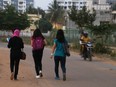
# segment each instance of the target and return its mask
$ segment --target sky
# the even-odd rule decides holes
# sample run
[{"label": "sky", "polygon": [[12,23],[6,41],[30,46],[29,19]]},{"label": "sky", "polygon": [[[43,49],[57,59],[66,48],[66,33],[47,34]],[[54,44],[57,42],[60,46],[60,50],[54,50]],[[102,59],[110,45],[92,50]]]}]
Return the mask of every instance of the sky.
[{"label": "sky", "polygon": [[34,7],[36,8],[39,7],[44,10],[47,10],[49,3],[50,3],[54,0],[34,0],[34,5],[35,3]]}]

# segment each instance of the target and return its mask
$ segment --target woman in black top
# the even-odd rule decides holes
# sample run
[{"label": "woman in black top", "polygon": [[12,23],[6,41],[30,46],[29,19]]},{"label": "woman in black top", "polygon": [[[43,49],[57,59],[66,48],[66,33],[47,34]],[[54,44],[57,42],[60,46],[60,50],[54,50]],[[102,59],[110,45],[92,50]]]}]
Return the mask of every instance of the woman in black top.
[{"label": "woman in black top", "polygon": [[[31,38],[31,45],[33,49],[32,49],[33,59],[34,59],[34,63],[35,63],[35,71],[36,71],[36,77],[37,79],[43,76],[42,74],[42,56],[43,56],[44,45],[45,46],[45,44],[47,43],[44,37],[41,32],[40,29],[36,29],[33,34],[32,38]],[[41,42],[40,43],[36,41],[38,41],[41,40]],[[41,46],[40,46],[41,43]],[[42,45],[43,45],[43,46]],[[42,47],[41,46],[42,46]]]},{"label": "woman in black top", "polygon": [[10,79],[12,80],[14,80],[12,79],[17,80],[17,77],[19,68],[19,64],[21,56],[21,49],[25,48],[24,47],[24,44],[22,38],[19,37],[20,32],[17,28],[16,31],[15,29],[12,37],[11,37],[8,43],[8,48],[12,48],[10,50],[10,65],[11,75]]}]

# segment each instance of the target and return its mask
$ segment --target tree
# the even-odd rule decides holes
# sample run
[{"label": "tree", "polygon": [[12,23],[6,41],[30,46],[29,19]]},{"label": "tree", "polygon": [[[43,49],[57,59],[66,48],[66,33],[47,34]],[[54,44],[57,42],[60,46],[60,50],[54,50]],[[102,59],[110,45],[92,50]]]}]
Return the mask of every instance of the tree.
[{"label": "tree", "polygon": [[56,0],[54,0],[54,2],[50,4],[50,6],[48,8],[48,15],[47,13],[46,17],[50,22],[57,24],[55,23],[59,23],[63,24],[64,22],[64,12],[63,8],[61,8],[58,4]]},{"label": "tree", "polygon": [[39,19],[41,20],[35,22],[35,26],[36,24],[37,28],[38,26],[41,31],[42,32],[47,33],[47,32],[52,30],[52,26],[53,27],[51,23],[44,18]]},{"label": "tree", "polygon": [[83,6],[82,10],[76,10],[76,8],[74,5],[71,10],[71,12],[68,12],[69,18],[73,21],[78,25],[78,28],[79,26],[82,32],[83,28],[88,26],[89,25],[93,25],[91,24],[95,21],[95,17],[96,15],[95,11],[94,9],[92,13],[88,10],[87,10],[86,6]]},{"label": "tree", "polygon": [[[17,27],[23,30],[27,28],[28,27],[30,27],[30,20],[29,22],[28,17],[26,13],[22,13],[24,14],[20,14],[18,17],[18,18],[14,23],[16,26],[19,26]],[[15,23],[16,23],[17,24],[15,24]]]},{"label": "tree", "polygon": [[19,14],[17,10],[16,12],[16,9],[12,6],[8,6],[10,5],[6,6],[5,10],[1,11],[0,13],[0,17],[2,21],[0,21],[1,22],[0,25],[0,29],[5,30],[12,30],[16,28],[23,30],[30,26],[30,21],[29,23],[28,17],[26,13],[21,14],[20,12]]},{"label": "tree", "polygon": [[34,8],[31,6],[29,6],[26,10],[27,13],[30,14],[38,14],[38,9]]},{"label": "tree", "polygon": [[[113,24],[102,24],[98,26],[93,26],[91,27],[91,31],[94,35],[99,36],[105,36],[105,39],[107,39],[108,35],[112,35],[115,30],[116,32],[115,27],[115,25]],[[104,42],[104,41],[103,40],[103,42]]]},{"label": "tree", "polygon": [[115,31],[116,33],[115,27],[116,29],[116,25],[112,24],[102,24],[98,26],[93,26],[89,28],[95,37],[96,40],[94,41],[96,42],[94,50],[96,51],[94,52],[107,53],[109,52],[109,49],[106,43],[107,43],[108,39],[108,38],[111,34],[112,36]]},{"label": "tree", "polygon": [[5,28],[3,26],[4,22],[4,18],[5,12],[2,10],[4,9],[0,9],[0,29],[1,29]]},{"label": "tree", "polygon": [[113,11],[116,10],[116,4],[113,4],[111,8],[112,8]]},{"label": "tree", "polygon": [[43,19],[45,16],[45,11],[43,10],[39,7],[37,9],[40,16],[41,14]]}]

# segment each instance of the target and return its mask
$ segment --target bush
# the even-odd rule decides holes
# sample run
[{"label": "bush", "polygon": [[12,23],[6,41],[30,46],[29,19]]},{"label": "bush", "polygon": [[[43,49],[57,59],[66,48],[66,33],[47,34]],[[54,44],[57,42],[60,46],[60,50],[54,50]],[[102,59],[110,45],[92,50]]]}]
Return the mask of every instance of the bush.
[{"label": "bush", "polygon": [[29,42],[31,42],[31,38],[29,37],[21,37],[23,40],[25,45],[26,44],[30,44],[28,45],[32,44]]},{"label": "bush", "polygon": [[110,55],[114,61],[115,59],[116,61],[116,51],[114,50],[113,50]]},{"label": "bush", "polygon": [[5,36],[1,36],[0,39],[2,42],[7,42],[6,38],[8,37]]},{"label": "bush", "polygon": [[104,54],[102,53],[110,54],[111,53],[111,49],[107,47],[100,43],[96,43],[94,48],[94,52]]}]

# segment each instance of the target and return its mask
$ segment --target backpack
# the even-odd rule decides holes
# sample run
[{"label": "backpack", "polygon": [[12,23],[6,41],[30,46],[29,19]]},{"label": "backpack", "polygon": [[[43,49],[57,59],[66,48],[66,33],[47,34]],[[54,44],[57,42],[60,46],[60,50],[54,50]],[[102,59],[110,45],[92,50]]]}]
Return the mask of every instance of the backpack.
[{"label": "backpack", "polygon": [[61,45],[63,45],[63,47],[65,55],[69,57],[70,56],[70,52],[68,43],[66,42],[65,42]]},{"label": "backpack", "polygon": [[33,50],[37,50],[45,48],[44,47],[44,39],[41,37],[37,37],[37,38],[33,40],[33,45],[32,43]]}]

